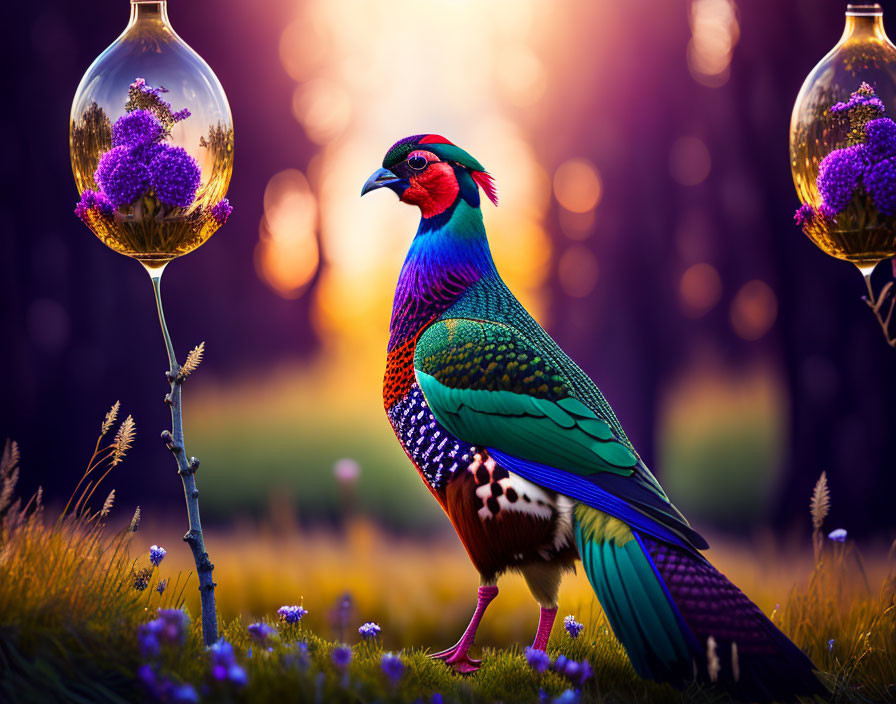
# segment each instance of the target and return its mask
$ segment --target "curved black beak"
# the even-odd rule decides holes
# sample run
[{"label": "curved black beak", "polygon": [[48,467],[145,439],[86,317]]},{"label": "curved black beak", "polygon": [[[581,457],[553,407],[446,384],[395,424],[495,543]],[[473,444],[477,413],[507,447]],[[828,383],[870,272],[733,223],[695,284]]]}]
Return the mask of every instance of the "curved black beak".
[{"label": "curved black beak", "polygon": [[389,187],[394,190],[393,186],[399,184],[402,180],[388,169],[380,168],[371,175],[364,184],[361,191],[361,196],[371,191],[384,187]]}]

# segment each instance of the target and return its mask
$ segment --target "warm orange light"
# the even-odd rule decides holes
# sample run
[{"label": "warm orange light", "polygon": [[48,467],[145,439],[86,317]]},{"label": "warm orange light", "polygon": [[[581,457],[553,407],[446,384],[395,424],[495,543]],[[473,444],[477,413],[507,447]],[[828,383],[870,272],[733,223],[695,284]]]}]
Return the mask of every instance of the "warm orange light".
[{"label": "warm orange light", "polygon": [[687,49],[687,60],[690,71],[695,80],[704,85],[715,87],[723,85],[727,82],[730,72],[730,63],[734,48],[739,38],[739,27],[734,0],[691,0],[690,21],[692,36]]},{"label": "warm orange light", "polygon": [[597,282],[599,271],[597,259],[591,250],[582,245],[573,245],[563,252],[558,262],[558,280],[565,293],[572,298],[582,298],[591,293]]},{"label": "warm orange light", "polygon": [[318,79],[297,87],[294,93],[292,105],[293,114],[297,121],[302,124],[309,138],[317,144],[325,144],[337,137],[345,130],[351,117],[352,109],[351,100],[346,90],[336,82],[323,79]]},{"label": "warm orange light", "polygon": [[575,158],[565,162],[558,167],[554,175],[554,194],[561,206],[574,213],[584,213],[594,209],[599,202],[602,194],[602,183],[596,167],[590,162],[583,158]]},{"label": "warm orange light", "polygon": [[317,215],[317,205],[307,180],[299,170],[289,169],[272,176],[266,187],[264,197],[264,215],[259,226],[259,241],[256,247],[255,260],[256,269],[263,280],[282,296],[291,299],[299,297],[317,270],[319,259],[319,251],[316,233]]},{"label": "warm orange light", "polygon": [[722,294],[722,286],[721,279],[715,267],[707,263],[699,263],[692,266],[685,271],[681,278],[679,293],[681,306],[685,315],[691,318],[698,318],[705,314],[717,304]]},{"label": "warm orange light", "polygon": [[778,307],[777,298],[770,286],[763,281],[756,279],[746,283],[738,292],[732,302],[730,312],[730,319],[732,327],[737,335],[746,340],[754,341],[760,338],[768,332],[776,320]]}]

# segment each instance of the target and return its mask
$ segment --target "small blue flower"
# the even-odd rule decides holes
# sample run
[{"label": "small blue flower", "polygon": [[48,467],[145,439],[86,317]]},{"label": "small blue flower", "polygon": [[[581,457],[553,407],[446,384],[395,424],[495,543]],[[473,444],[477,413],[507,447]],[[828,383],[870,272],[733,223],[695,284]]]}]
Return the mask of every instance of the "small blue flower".
[{"label": "small blue flower", "polygon": [[169,579],[160,579],[156,587],[156,591],[161,595],[166,590]]},{"label": "small blue flower", "polygon": [[847,537],[847,531],[841,528],[831,531],[828,535],[828,537],[831,541],[843,543]]},{"label": "small blue flower", "polygon": [[150,561],[154,566],[158,567],[161,562],[164,558],[168,552],[164,548],[156,545],[152,545],[149,552]]},{"label": "small blue flower", "polygon": [[300,605],[284,605],[279,608],[277,612],[280,620],[289,623],[297,623],[309,612]]},{"label": "small blue flower", "polygon": [[349,646],[342,645],[333,649],[331,657],[334,664],[337,668],[342,669],[346,668],[350,663],[352,659],[352,650]]},{"label": "small blue flower", "polygon": [[399,656],[389,652],[383,654],[381,661],[381,668],[385,675],[389,679],[393,686],[402,678],[406,667]]},{"label": "small blue flower", "polygon": [[248,677],[244,668],[237,664],[232,664],[227,670],[227,680],[240,689],[248,684]]},{"label": "small blue flower", "polygon": [[268,639],[276,633],[275,629],[263,622],[252,623],[246,628],[252,638],[257,642],[262,645],[266,643]]},{"label": "small blue flower", "polygon": [[430,704],[443,704],[443,697],[440,693],[436,692],[432,696],[430,700]]},{"label": "small blue flower", "polygon": [[376,622],[368,622],[359,627],[359,634],[366,640],[377,638],[381,632],[381,628]]},{"label": "small blue flower", "polygon": [[581,700],[580,692],[576,690],[567,689],[552,700],[552,704],[578,704]]},{"label": "small blue flower", "polygon": [[189,684],[182,684],[174,687],[174,688],[171,694],[171,701],[177,704],[191,704],[200,700],[197,692],[193,686]]},{"label": "small blue flower", "polygon": [[583,624],[575,620],[574,615],[568,615],[564,620],[564,626],[569,635],[574,639],[578,637],[584,628]]},{"label": "small blue flower", "polygon": [[537,649],[528,646],[525,651],[526,660],[529,666],[535,671],[541,673],[546,671],[551,665],[551,660],[545,651]]},{"label": "small blue flower", "polygon": [[827,645],[829,652],[833,652],[835,641],[832,637],[827,643]]}]

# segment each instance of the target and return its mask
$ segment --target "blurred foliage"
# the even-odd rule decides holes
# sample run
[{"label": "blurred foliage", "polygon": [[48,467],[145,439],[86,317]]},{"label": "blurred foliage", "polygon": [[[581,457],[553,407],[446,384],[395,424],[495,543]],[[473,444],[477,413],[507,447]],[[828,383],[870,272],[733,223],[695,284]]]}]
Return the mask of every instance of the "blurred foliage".
[{"label": "blurred foliage", "polygon": [[710,365],[701,365],[680,380],[668,392],[661,416],[659,434],[659,464],[663,485],[675,504],[693,521],[705,521],[721,527],[733,527],[756,523],[758,519],[765,519],[774,496],[787,436],[786,394],[772,373],[759,366],[738,376],[724,373]]}]

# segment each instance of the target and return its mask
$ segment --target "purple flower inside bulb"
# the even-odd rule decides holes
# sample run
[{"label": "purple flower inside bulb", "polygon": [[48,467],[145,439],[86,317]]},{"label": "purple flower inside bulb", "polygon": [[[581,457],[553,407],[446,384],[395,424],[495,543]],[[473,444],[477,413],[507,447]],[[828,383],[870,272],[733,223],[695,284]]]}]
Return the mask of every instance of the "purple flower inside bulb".
[{"label": "purple flower inside bulb", "polygon": [[199,164],[181,147],[171,147],[167,145],[159,145],[166,147],[149,163],[149,182],[160,202],[170,206],[183,207],[188,207],[193,201],[200,182],[201,174]]},{"label": "purple flower inside bulb", "polygon": [[880,161],[868,167],[862,176],[865,188],[880,213],[889,216],[896,215],[896,157],[892,157]]},{"label": "purple flower inside bulb", "polygon": [[842,212],[852,198],[863,172],[867,165],[866,148],[864,144],[857,145],[833,151],[826,156],[820,164],[817,185],[825,206],[835,213]]},{"label": "purple flower inside bulb", "polygon": [[155,117],[148,110],[135,110],[120,117],[112,127],[112,147],[123,146],[129,148],[148,145],[159,141],[163,135],[163,127]]}]

